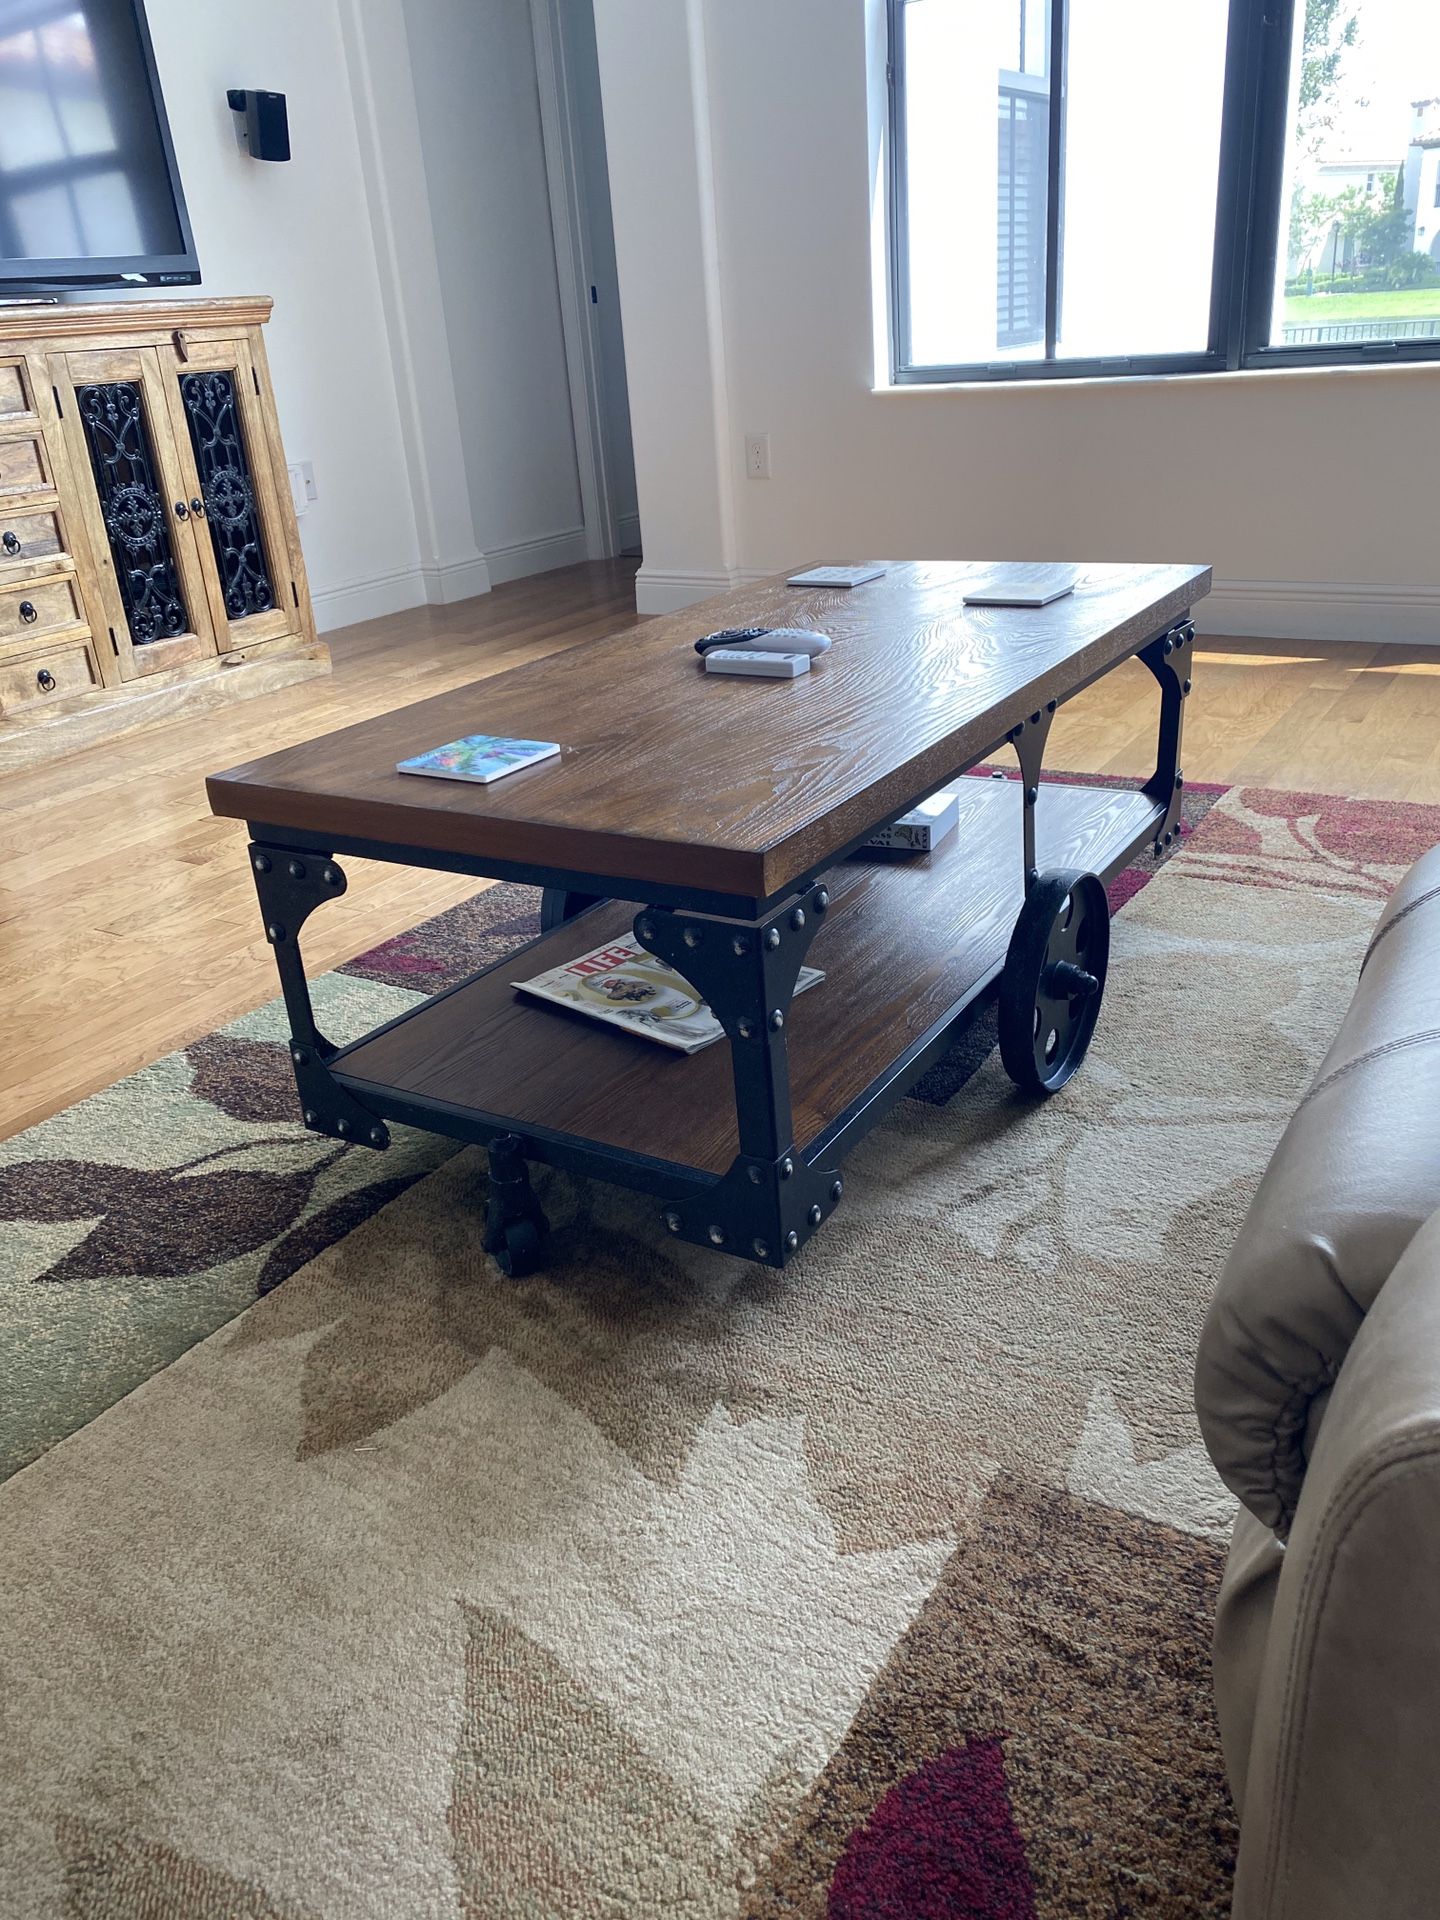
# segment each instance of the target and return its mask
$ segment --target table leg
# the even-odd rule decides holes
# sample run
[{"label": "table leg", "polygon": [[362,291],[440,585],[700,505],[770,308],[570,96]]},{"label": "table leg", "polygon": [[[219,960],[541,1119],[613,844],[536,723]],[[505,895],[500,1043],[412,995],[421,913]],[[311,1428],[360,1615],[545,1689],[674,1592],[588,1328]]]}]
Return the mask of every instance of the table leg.
[{"label": "table leg", "polygon": [[830,904],[829,889],[816,881],[758,921],[725,920],[651,906],[637,914],[634,933],[640,944],[680,972],[703,995],[730,1041],[739,1153],[716,1186],[699,1199],[675,1202],[665,1211],[665,1223],[671,1234],[781,1267],[837,1205],[844,1187],[836,1172],[808,1164],[796,1148],[789,1086],[787,1024],[800,967]]},{"label": "table leg", "polygon": [[305,1125],[312,1130],[380,1149],[390,1145],[387,1127],[333,1080],[327,1064],[337,1050],[317,1028],[297,936],[304,921],[317,906],[344,893],[347,881],[340,867],[326,855],[252,841],[248,852],[268,940],[274,951],[290,1025],[290,1052]]},{"label": "table leg", "polygon": [[1160,685],[1161,695],[1156,771],[1143,790],[1165,807],[1165,814],[1155,831],[1154,850],[1157,856],[1179,838],[1184,777],[1181,765],[1184,707],[1191,690],[1195,633],[1194,624],[1186,617],[1141,650],[1139,656]]},{"label": "table leg", "polygon": [[1044,752],[1057,703],[1054,699],[1027,720],[1019,722],[1010,734],[1020,768],[1023,791],[1022,827],[1024,885],[1027,896],[1040,877],[1036,849],[1035,818],[1039,798]]},{"label": "table leg", "polygon": [[603,896],[569,891],[559,887],[546,887],[541,894],[540,923],[542,933],[552,931],[599,901]]}]

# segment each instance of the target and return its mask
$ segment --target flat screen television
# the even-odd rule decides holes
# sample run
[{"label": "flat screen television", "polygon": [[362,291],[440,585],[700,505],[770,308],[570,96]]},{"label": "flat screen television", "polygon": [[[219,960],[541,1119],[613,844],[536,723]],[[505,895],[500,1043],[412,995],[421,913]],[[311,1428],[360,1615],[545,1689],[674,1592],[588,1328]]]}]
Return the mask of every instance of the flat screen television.
[{"label": "flat screen television", "polygon": [[172,286],[198,283],[200,273],[141,0],[0,0],[0,295],[56,291],[78,286]]}]

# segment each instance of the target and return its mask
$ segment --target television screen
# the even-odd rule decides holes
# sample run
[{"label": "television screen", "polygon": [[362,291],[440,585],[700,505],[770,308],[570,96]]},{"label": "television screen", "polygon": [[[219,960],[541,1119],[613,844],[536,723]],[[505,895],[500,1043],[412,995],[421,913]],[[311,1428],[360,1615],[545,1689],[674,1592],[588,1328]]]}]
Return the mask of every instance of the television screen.
[{"label": "television screen", "polygon": [[0,0],[0,282],[177,284],[199,278],[144,18],[136,0]]}]

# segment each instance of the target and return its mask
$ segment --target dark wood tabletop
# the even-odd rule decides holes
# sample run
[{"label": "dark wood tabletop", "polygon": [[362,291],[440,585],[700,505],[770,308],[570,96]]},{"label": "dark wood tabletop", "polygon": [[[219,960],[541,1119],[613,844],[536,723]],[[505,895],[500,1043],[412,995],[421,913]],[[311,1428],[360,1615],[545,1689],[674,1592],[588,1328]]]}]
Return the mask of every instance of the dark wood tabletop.
[{"label": "dark wood tabletop", "polygon": [[[789,590],[780,576],[217,774],[206,782],[212,810],[274,829],[380,844],[400,859],[408,849],[627,880],[644,899],[646,882],[756,900],[770,898],[995,746],[1016,722],[1095,677],[1172,623],[1210,589],[1210,569],[1193,565],[1084,565],[1075,593],[1042,609],[966,609],[963,593],[992,563],[895,564],[885,576],[856,590]],[[795,682],[705,676],[692,647],[697,636],[726,625],[810,626],[831,634],[835,645]],[[474,732],[559,741],[563,754],[487,786],[397,774],[397,761]]]}]

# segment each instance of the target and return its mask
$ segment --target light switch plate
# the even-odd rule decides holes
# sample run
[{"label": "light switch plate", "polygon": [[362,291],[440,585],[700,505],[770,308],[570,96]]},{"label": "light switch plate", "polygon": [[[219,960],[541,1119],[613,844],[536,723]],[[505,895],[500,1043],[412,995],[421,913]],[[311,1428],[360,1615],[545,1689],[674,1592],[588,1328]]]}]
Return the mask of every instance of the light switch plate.
[{"label": "light switch plate", "polygon": [[306,513],[310,504],[318,500],[318,490],[315,482],[313,464],[308,461],[288,463],[287,469],[295,514],[299,517]]}]

